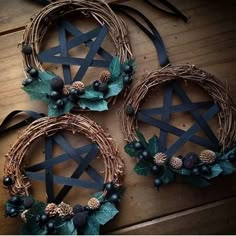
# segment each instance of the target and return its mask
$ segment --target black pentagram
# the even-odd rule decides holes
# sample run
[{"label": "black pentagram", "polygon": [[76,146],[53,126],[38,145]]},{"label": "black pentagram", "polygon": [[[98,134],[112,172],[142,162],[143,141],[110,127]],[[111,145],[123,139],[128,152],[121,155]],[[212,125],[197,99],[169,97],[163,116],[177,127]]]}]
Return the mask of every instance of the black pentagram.
[{"label": "black pentagram", "polygon": [[[95,159],[98,154],[98,148],[96,144],[92,143],[89,144],[76,149],[70,146],[70,145],[63,136],[62,134],[57,134],[53,136],[46,139],[45,146],[45,161],[34,165],[26,169],[26,174],[29,179],[40,181],[45,181],[47,197],[48,197],[47,201],[50,202],[60,203],[64,198],[68,194],[72,187],[80,187],[101,190],[103,189],[103,179],[92,166],[90,166],[91,161]],[[52,170],[53,166],[69,160],[72,159],[78,166],[75,170],[70,177],[66,177],[54,175]],[[61,147],[65,152],[65,153],[57,157],[53,157],[52,152],[53,145],[55,143]],[[54,183],[64,185],[58,194],[55,197],[53,187]],[[93,181],[81,180],[80,177],[84,171],[90,176]],[[37,172],[42,170],[46,170],[44,174]],[[84,158],[80,156],[83,154],[87,154]]]},{"label": "black pentagram", "polygon": [[[165,91],[163,102],[163,106],[158,108],[144,109],[140,109],[137,115],[138,120],[160,129],[159,146],[159,151],[164,152],[169,156],[171,156],[176,153],[176,151],[188,141],[199,145],[217,152],[220,149],[219,142],[217,138],[209,126],[207,122],[211,119],[220,111],[220,107],[212,101],[203,102],[199,102],[193,103],[187,95],[184,90],[177,81],[172,81],[166,86]],[[180,129],[169,124],[170,118],[171,113],[175,112],[190,112],[196,122],[186,131]],[[180,138],[177,141],[169,147],[167,149],[167,137],[168,133],[174,134]],[[178,96],[183,103],[179,105],[172,105],[172,100],[173,92],[175,92]],[[206,134],[207,138],[205,138],[195,135],[201,128],[205,134]],[[205,108],[204,109],[208,108],[207,112],[202,116],[198,110]],[[161,115],[161,120],[151,117],[155,115]]]},{"label": "black pentagram", "polygon": [[[63,73],[64,79],[66,84],[70,84],[74,81],[82,80],[85,74],[89,67],[101,67],[108,68],[113,58],[113,56],[102,48],[101,45],[105,38],[108,32],[108,29],[106,25],[97,28],[86,33],[82,33],[82,32],[67,21],[61,21],[58,23],[59,31],[58,29],[59,39],[59,46],[54,47],[46,50],[38,54],[38,59],[42,62],[57,64],[61,64],[63,69]],[[83,44],[90,48],[86,58],[77,58],[69,56],[68,51],[69,50],[80,45]],[[76,65],[80,66],[80,67],[72,81],[71,74],[71,70],[70,65]],[[73,35],[75,37],[67,41],[67,32]],[[104,60],[95,60],[94,58],[96,54],[100,55]],[[60,54],[59,57],[55,55]],[[94,40],[92,39],[97,38]]]}]

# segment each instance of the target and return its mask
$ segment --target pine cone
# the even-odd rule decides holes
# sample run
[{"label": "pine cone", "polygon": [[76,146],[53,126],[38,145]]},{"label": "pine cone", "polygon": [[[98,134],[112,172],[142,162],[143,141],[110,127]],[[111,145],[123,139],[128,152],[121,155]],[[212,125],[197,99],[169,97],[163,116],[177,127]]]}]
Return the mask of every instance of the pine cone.
[{"label": "pine cone", "polygon": [[182,167],[183,163],[182,159],[181,159],[177,157],[171,157],[169,161],[170,166],[175,169],[180,169]]},{"label": "pine cone", "polygon": [[154,163],[159,166],[163,166],[167,158],[166,154],[161,152],[157,153],[154,157]]},{"label": "pine cone", "polygon": [[216,156],[215,152],[214,152],[210,150],[203,150],[200,154],[199,159],[204,163],[210,164],[214,162],[216,158]]},{"label": "pine cone", "polygon": [[46,206],[45,210],[45,214],[46,214],[50,217],[52,217],[56,216],[58,210],[58,206],[54,203],[50,203]]},{"label": "pine cone", "polygon": [[28,209],[24,210],[21,214],[21,219],[26,223],[27,222],[26,215],[27,211],[28,213]]},{"label": "pine cone", "polygon": [[66,218],[68,216],[72,216],[73,214],[73,209],[70,205],[63,202],[61,202],[58,206],[57,213],[58,213],[60,217]]},{"label": "pine cone", "polygon": [[77,81],[73,82],[73,84],[71,86],[71,88],[73,88],[79,91],[79,92],[83,92],[85,88],[85,86],[83,82],[79,81]]},{"label": "pine cone", "polygon": [[111,73],[107,70],[106,70],[101,73],[99,81],[102,83],[104,83],[108,82],[108,81],[111,77]]},{"label": "pine cone", "polygon": [[87,204],[89,208],[94,210],[99,208],[100,207],[100,203],[98,199],[93,197],[94,198],[91,198],[88,202],[88,204]]},{"label": "pine cone", "polygon": [[68,96],[69,95],[70,85],[65,85],[63,88],[63,95]]}]

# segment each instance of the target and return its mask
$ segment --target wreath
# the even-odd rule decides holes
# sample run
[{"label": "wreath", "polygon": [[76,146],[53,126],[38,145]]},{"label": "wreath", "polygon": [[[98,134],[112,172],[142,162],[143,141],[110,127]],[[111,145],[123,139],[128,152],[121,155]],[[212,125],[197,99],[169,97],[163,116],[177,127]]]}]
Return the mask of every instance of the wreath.
[{"label": "wreath", "polygon": [[[107,105],[111,98],[117,95],[132,82],[132,77],[134,73],[135,63],[133,59],[126,26],[120,17],[116,16],[109,6],[102,0],[91,1],[83,0],[64,0],[53,2],[46,6],[34,16],[26,27],[23,36],[23,40],[21,44],[21,48],[26,79],[22,82],[23,88],[30,96],[34,100],[40,100],[48,104],[49,116],[58,116],[68,112],[74,107],[84,110],[102,111],[108,109]],[[84,34],[77,29],[68,22],[64,21],[64,17],[72,12],[79,12],[83,15],[93,17],[101,26],[96,29]],[[60,46],[41,52],[41,46],[47,33],[56,23],[61,27],[59,31],[59,36]],[[100,67],[108,67],[109,69],[102,72],[93,83],[87,86],[81,81],[89,66]],[[85,59],[68,57],[67,50],[83,43],[91,49]],[[45,62],[52,62],[58,64],[62,64],[64,77],[63,79],[51,72],[44,71],[42,64],[43,60]],[[111,37],[115,47],[116,56],[112,56],[107,52],[101,48],[101,44],[107,33],[109,33]],[[73,81],[70,73],[70,65],[81,65]],[[74,38],[70,40],[66,40],[66,30],[73,34]],[[105,60],[94,60],[96,53],[105,58]],[[61,58],[54,56],[61,52]],[[92,39],[96,36],[96,40]]]},{"label": "wreath", "polygon": [[[235,145],[236,137],[235,111],[236,107],[228,90],[223,83],[212,75],[192,65],[186,65],[168,65],[164,68],[155,70],[150,73],[133,88],[127,98],[125,104],[124,109],[121,114],[121,120],[122,130],[126,140],[128,143],[125,147],[126,153],[132,157],[136,157],[138,161],[134,169],[137,174],[147,176],[151,175],[155,177],[154,182],[154,186],[158,188],[163,184],[167,184],[174,181],[176,176],[181,176],[183,181],[201,187],[209,186],[211,180],[219,176],[231,174],[235,171],[232,161],[236,158],[236,149]],[[191,82],[199,86],[207,92],[214,101],[192,103],[180,85],[181,81],[186,83]],[[171,125],[170,120],[171,112],[179,112],[190,111],[197,122],[185,131]],[[165,93],[162,108],[142,109],[141,105],[150,91],[153,90],[157,91],[161,85],[165,87]],[[146,123],[160,129],[160,138],[155,135],[147,141],[144,136],[138,129],[138,121]],[[176,152],[188,141],[198,144],[204,148],[199,154],[193,151],[176,156]],[[217,114],[219,126],[218,133],[218,139],[214,134],[206,122],[215,116]],[[168,133],[181,137],[175,143],[168,147],[166,137]],[[173,91],[178,94],[183,103],[179,105],[171,105],[171,98]],[[210,139],[203,139],[195,134],[200,130],[201,127]],[[198,111],[199,108],[210,108],[207,112],[202,115]],[[156,119],[152,117],[157,114],[161,114],[163,119]]]},{"label": "wreath", "polygon": [[[116,205],[120,200],[120,196],[122,192],[121,182],[121,178],[123,174],[124,164],[116,149],[113,144],[113,139],[98,125],[95,122],[84,116],[68,114],[60,117],[45,117],[37,119],[26,128],[6,156],[3,182],[12,197],[5,203],[6,211],[6,215],[12,217],[21,216],[25,223],[21,234],[62,234],[73,235],[78,233],[89,234],[99,234],[100,225],[104,225],[114,217],[118,212]],[[26,160],[25,155],[34,141],[41,137],[53,137],[63,130],[72,132],[73,134],[80,133],[84,135],[92,141],[94,150],[99,151],[99,157],[103,159],[105,168],[104,173],[104,183],[100,181],[101,191],[94,194],[89,200],[86,206],[78,204],[73,207],[57,199],[57,201],[49,200],[47,204],[38,201],[29,194],[31,184],[28,177],[33,173],[26,171],[34,168],[25,168]],[[91,162],[92,154],[86,159],[84,158],[80,159],[81,170],[86,171],[89,167],[88,158]],[[64,187],[69,185],[76,186],[67,181]],[[76,180],[75,178],[70,178],[73,184]],[[51,164],[47,161],[47,166]],[[55,181],[59,177],[54,177]]]}]

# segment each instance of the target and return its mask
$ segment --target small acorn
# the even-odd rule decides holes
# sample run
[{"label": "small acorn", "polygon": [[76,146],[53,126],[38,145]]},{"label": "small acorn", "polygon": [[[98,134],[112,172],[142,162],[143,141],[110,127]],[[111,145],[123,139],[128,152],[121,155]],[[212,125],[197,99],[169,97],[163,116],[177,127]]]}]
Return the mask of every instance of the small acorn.
[{"label": "small acorn", "polygon": [[103,93],[104,94],[106,94],[108,91],[109,90],[108,85],[107,83],[101,83],[99,87],[99,91]]},{"label": "small acorn", "polygon": [[50,82],[50,83],[52,90],[57,91],[62,91],[62,90],[64,86],[64,82],[62,78],[58,77],[54,77]]},{"label": "small acorn", "polygon": [[32,54],[32,47],[29,45],[24,45],[22,48],[22,53],[26,54],[24,55],[28,55]]},{"label": "small acorn", "polygon": [[73,209],[73,213],[76,214],[80,212],[83,212],[84,209],[82,205],[78,204],[74,206]]},{"label": "small acorn", "polygon": [[3,183],[5,186],[9,186],[13,184],[13,181],[11,177],[7,176],[3,178]]},{"label": "small acorn", "polygon": [[200,157],[200,160],[204,163],[210,164],[215,162],[216,158],[216,156],[215,152],[214,152],[210,150],[203,150],[200,154],[199,159]]},{"label": "small acorn", "polygon": [[106,70],[101,73],[99,81],[102,83],[107,83],[111,77],[111,75],[110,71]]},{"label": "small acorn", "polygon": [[193,152],[189,152],[191,153],[188,153],[184,156],[183,161],[183,166],[187,169],[192,169],[194,166],[195,165],[197,164],[199,160],[199,156],[195,153]]},{"label": "small acorn", "polygon": [[167,157],[165,153],[159,152],[154,156],[153,160],[155,164],[159,166],[163,166],[165,163],[167,159]]},{"label": "small acorn", "polygon": [[77,92],[77,94],[83,94],[85,89],[85,86],[83,82],[79,81],[75,81],[71,86],[71,88],[74,88]]},{"label": "small acorn", "polygon": [[38,76],[38,71],[35,69],[33,68],[29,70],[28,74],[33,78],[37,78]]},{"label": "small acorn", "polygon": [[100,86],[101,82],[97,80],[93,82],[93,88],[95,91],[99,91]]},{"label": "small acorn", "polygon": [[80,212],[76,214],[73,216],[73,223],[76,228],[78,228],[82,227],[86,224],[87,220],[87,214],[84,212]]},{"label": "small acorn", "polygon": [[26,197],[23,202],[24,207],[27,209],[31,208],[33,206],[34,202],[34,200],[30,197]]},{"label": "small acorn", "polygon": [[141,143],[139,142],[135,142],[134,147],[136,150],[141,150],[143,147]]},{"label": "small acorn", "polygon": [[169,161],[170,166],[175,169],[181,169],[183,164],[182,159],[181,159],[177,157],[171,157]]},{"label": "small acorn", "polygon": [[120,199],[118,194],[112,194],[109,199],[110,202],[113,203],[117,203],[121,200]]},{"label": "small acorn", "polygon": [[100,207],[100,203],[98,199],[94,197],[90,199],[89,198],[88,204],[86,205],[88,205],[90,209],[95,210],[99,208]]},{"label": "small acorn", "polygon": [[154,181],[154,187],[159,188],[162,184],[162,180],[159,178],[155,178]]},{"label": "small acorn", "polygon": [[130,116],[134,115],[135,111],[135,110],[131,105],[127,105],[125,109],[126,114],[129,116]]}]

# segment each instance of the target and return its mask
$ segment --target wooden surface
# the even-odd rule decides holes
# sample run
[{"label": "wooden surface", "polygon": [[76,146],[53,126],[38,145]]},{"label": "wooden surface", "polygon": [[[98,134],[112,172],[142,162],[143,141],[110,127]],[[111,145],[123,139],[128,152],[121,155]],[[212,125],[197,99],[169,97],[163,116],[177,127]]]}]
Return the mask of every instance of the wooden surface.
[{"label": "wooden surface", "polygon": [[[198,189],[179,183],[163,186],[159,192],[152,187],[152,178],[138,176],[133,171],[134,161],[125,154],[123,150],[124,143],[122,134],[120,133],[118,112],[124,100],[121,96],[116,105],[107,112],[86,114],[104,127],[115,139],[126,164],[124,184],[127,189],[120,205],[120,214],[102,230],[106,233],[129,234],[218,234],[223,233],[232,234],[236,233],[236,227],[234,223],[236,219],[235,209],[236,203],[236,174],[216,180],[213,185],[206,189]],[[235,42],[236,34],[236,5],[235,1],[195,0],[190,1],[180,0],[173,1],[190,19],[189,23],[184,23],[155,10],[146,5],[140,0],[128,1],[129,5],[137,7],[157,26],[164,39],[172,63],[191,63],[212,73],[222,80],[227,80],[234,95],[236,91],[236,46]],[[23,77],[21,54],[16,44],[21,41],[24,25],[30,17],[41,6],[29,0],[14,0],[8,1],[0,0],[0,77],[2,83],[0,89],[0,106],[1,110],[0,121],[10,112],[17,109],[31,109],[42,112],[46,112],[46,106],[39,102],[32,102],[27,95],[20,88]],[[157,67],[156,53],[152,44],[141,31],[128,20],[126,20],[129,27],[130,37],[134,55],[137,61],[137,70],[136,76],[139,80],[144,73]],[[8,194],[2,186],[0,190],[0,234],[17,234],[21,225],[21,220],[4,219],[4,202],[9,198]],[[2,177],[4,161],[4,155],[16,140],[17,132],[13,132],[7,136],[0,137],[0,147],[1,164],[0,174]],[[43,185],[33,185],[34,194],[37,198],[46,200]],[[35,160],[42,158],[43,147],[41,143],[31,157]],[[72,202],[80,201],[85,202],[88,197],[87,191],[81,191],[79,199],[71,197]],[[109,39],[105,43],[107,49],[113,52],[113,46]],[[63,169],[67,175],[74,168],[70,165]],[[90,23],[87,19],[83,24],[83,28],[90,27]],[[47,64],[48,68],[60,73],[60,70]],[[47,43],[46,47],[55,43],[53,38]],[[92,70],[88,74],[92,77],[96,75],[96,71]],[[156,97],[158,102],[162,97]],[[77,141],[71,140],[75,145]],[[193,89],[192,93],[197,94]]]}]

